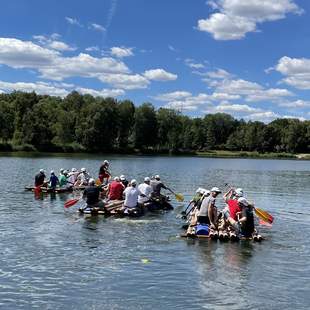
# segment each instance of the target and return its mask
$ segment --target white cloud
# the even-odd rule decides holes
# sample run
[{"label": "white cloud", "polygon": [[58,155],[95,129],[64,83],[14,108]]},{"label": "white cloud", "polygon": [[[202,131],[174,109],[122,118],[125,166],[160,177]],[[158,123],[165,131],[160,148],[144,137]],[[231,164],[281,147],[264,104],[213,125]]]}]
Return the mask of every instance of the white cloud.
[{"label": "white cloud", "polygon": [[276,70],[286,77],[281,81],[289,85],[299,89],[310,89],[310,58],[292,58],[285,56],[279,60],[277,66],[276,64],[275,70]]},{"label": "white cloud", "polygon": [[89,94],[95,97],[116,97],[121,96],[125,94],[125,91],[121,89],[106,89],[98,90],[86,88],[79,87],[75,90],[82,94]]},{"label": "white cloud", "polygon": [[310,101],[300,100],[301,99],[291,102],[285,102],[279,103],[279,106],[294,109],[299,109],[310,108]]},{"label": "white cloud", "polygon": [[111,50],[111,55],[120,58],[132,56],[134,55],[132,51],[132,48],[120,47],[113,47],[109,50]]},{"label": "white cloud", "polygon": [[105,27],[101,25],[96,23],[92,23],[90,26],[90,30],[91,29],[101,32],[105,32],[106,30],[106,28]]},{"label": "white cloud", "polygon": [[157,96],[153,97],[155,99],[161,101],[175,101],[189,97],[193,95],[189,92],[185,91],[175,91],[173,92],[161,94]]},{"label": "white cloud", "polygon": [[230,16],[225,14],[219,13],[215,13],[208,19],[203,19],[198,21],[198,30],[211,33],[216,40],[235,40],[244,38],[246,33],[255,31],[256,27],[255,22],[238,16]]},{"label": "white cloud", "polygon": [[75,18],[69,17],[65,17],[66,20],[69,24],[81,27],[83,27],[83,25]]},{"label": "white cloud", "polygon": [[51,41],[47,46],[50,48],[61,51],[73,51],[77,49],[75,47],[71,47],[67,44],[63,42],[59,41]]},{"label": "white cloud", "polygon": [[205,65],[204,64],[195,62],[193,59],[187,58],[189,59],[185,59],[185,64],[189,67],[193,69],[201,69],[205,68]]},{"label": "white cloud", "polygon": [[130,90],[131,89],[141,89],[146,88],[149,84],[150,82],[144,76],[137,74],[102,74],[104,75],[99,75],[98,77],[101,81],[109,84],[117,88]]},{"label": "white cloud", "polygon": [[172,45],[168,45],[168,48],[170,51],[177,52],[179,51],[174,47]]},{"label": "white cloud", "polygon": [[184,110],[192,110],[190,111],[196,110],[200,107],[211,104],[210,97],[208,94],[201,93],[194,97],[191,93],[179,91],[162,95],[157,97],[163,101],[167,101],[167,103],[165,107],[183,111]]},{"label": "white cloud", "polygon": [[163,69],[151,69],[153,70],[148,70],[144,72],[144,75],[147,79],[157,81],[171,81],[176,80],[178,76],[175,74],[170,73],[166,71]]},{"label": "white cloud", "polygon": [[85,51],[90,52],[95,51],[99,51],[100,50],[98,46],[93,46],[85,48]]},{"label": "white cloud", "polygon": [[55,33],[53,33],[50,37],[42,35],[35,35],[32,37],[42,45],[48,48],[49,48],[60,51],[72,51],[76,50],[76,48],[70,46],[64,42],[57,40],[61,37],[59,34]]},{"label": "white cloud", "polygon": [[198,21],[198,30],[211,33],[216,40],[236,40],[244,38],[247,33],[257,31],[257,24],[268,21],[273,21],[285,18],[288,13],[300,14],[304,11],[292,0],[276,0],[278,1],[270,0],[215,0],[207,2],[213,9],[219,11],[214,13],[208,19],[202,19]]},{"label": "white cloud", "polygon": [[50,95],[55,96],[65,97],[69,92],[69,91],[63,88],[56,87],[51,84],[42,82],[31,83],[21,82],[17,82],[15,83],[0,81],[0,90],[3,92],[11,92],[15,90],[18,91],[28,92],[32,92],[34,91],[38,94],[46,95],[46,94]]},{"label": "white cloud", "polygon": [[47,79],[62,80],[65,78],[76,76],[94,78],[101,78],[104,74],[119,73],[130,73],[130,71],[124,63],[110,57],[105,57],[99,58],[93,57],[87,54],[81,53],[77,56],[71,57],[63,57],[59,52],[50,50],[39,46],[31,42],[18,40],[19,39],[0,38],[0,64],[4,64],[14,68],[28,68],[38,70],[41,74],[41,76]]},{"label": "white cloud", "polygon": [[215,71],[210,71],[206,73],[207,76],[212,79],[227,79],[232,77],[232,75],[230,73],[223,69],[218,69]]},{"label": "white cloud", "polygon": [[17,39],[11,38],[0,38],[0,63],[7,65],[14,68],[42,68],[53,65],[55,59],[56,59],[60,56],[59,52],[50,50],[42,47],[29,41],[22,41]]}]

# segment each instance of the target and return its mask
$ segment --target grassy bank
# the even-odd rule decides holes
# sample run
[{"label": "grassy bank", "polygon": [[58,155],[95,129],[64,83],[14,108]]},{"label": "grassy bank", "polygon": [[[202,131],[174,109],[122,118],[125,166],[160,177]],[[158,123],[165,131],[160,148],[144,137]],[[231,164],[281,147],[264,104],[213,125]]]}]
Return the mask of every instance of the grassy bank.
[{"label": "grassy bank", "polygon": [[0,152],[4,155],[8,154],[20,156],[27,156],[27,154],[32,156],[49,155],[66,154],[70,157],[70,154],[88,154],[97,155],[104,154],[127,155],[169,155],[176,156],[174,155],[189,156],[197,156],[215,158],[247,158],[270,159],[287,159],[306,160],[310,160],[310,154],[277,153],[265,153],[242,151],[213,150],[207,151],[184,151],[186,150],[173,151],[166,149],[159,150],[157,149],[148,149],[140,150],[132,148],[119,149],[115,149],[107,151],[97,152],[89,152],[78,144],[73,144],[62,146],[47,147],[42,149],[38,149],[31,145],[14,145],[10,143],[0,143]]},{"label": "grassy bank", "polygon": [[304,155],[308,155],[301,158],[298,154],[286,153],[261,153],[257,152],[237,151],[215,150],[211,150],[213,151],[197,152],[196,151],[196,155],[203,156],[203,157],[234,158],[249,158],[270,159],[310,159],[310,154],[302,154]]}]

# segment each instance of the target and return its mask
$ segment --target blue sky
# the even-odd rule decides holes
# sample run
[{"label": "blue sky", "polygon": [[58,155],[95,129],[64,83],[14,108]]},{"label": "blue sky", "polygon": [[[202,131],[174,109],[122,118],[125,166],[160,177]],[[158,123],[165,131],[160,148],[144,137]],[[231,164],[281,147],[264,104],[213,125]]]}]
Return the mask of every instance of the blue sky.
[{"label": "blue sky", "polygon": [[268,122],[279,117],[310,119],[310,2],[305,0],[155,0],[102,0],[76,1],[5,0],[1,2],[0,21],[0,92],[9,92],[13,90],[31,91],[64,97],[73,90],[98,96],[113,96],[120,100],[129,99],[138,105],[144,102],[151,102],[157,107],[170,107],[192,116],[201,116],[207,113],[226,112],[238,118]]}]

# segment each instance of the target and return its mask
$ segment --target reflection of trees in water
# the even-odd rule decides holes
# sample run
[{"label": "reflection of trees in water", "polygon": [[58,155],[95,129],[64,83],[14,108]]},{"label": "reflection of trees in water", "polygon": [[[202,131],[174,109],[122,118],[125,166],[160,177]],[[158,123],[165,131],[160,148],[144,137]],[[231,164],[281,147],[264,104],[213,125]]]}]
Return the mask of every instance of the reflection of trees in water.
[{"label": "reflection of trees in water", "polygon": [[198,243],[197,250],[197,261],[195,261],[197,273],[196,278],[201,289],[203,300],[207,309],[216,309],[216,306],[222,307],[224,306],[233,309],[243,309],[249,307],[248,288],[252,265],[251,265],[253,250],[253,242],[247,242],[231,243],[229,242],[223,243],[205,240]]}]

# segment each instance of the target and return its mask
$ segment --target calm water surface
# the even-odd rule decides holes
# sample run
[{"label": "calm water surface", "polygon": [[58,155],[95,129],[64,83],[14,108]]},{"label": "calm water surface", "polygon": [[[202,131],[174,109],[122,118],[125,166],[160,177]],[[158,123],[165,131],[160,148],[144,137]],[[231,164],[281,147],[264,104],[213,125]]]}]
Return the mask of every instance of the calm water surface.
[{"label": "calm water surface", "polygon": [[[62,204],[73,196],[65,194],[54,197],[47,195],[36,199],[32,193],[22,191],[24,186],[33,182],[33,176],[41,167],[47,170],[76,167],[86,167],[95,175],[103,157],[0,157],[0,186],[1,190],[0,245],[0,309],[293,309],[310,309],[309,285],[310,275],[310,224],[310,162],[304,161],[255,160],[239,159],[216,159],[181,157],[116,157],[108,157],[113,175],[125,174],[130,178],[134,177],[141,181],[144,176],[157,174],[176,191],[184,194],[187,202],[196,188],[200,186],[208,187],[217,186],[223,189],[225,183],[244,188],[249,199],[255,201],[256,205],[271,212],[276,217],[272,230],[265,228],[260,231],[267,239],[262,243],[243,242],[231,243],[185,240],[178,237],[182,221],[177,215],[183,207],[174,200],[175,211],[169,213],[152,215],[136,220],[121,219],[83,218],[76,213],[77,205],[65,211]],[[222,208],[222,201],[217,206]]]}]

